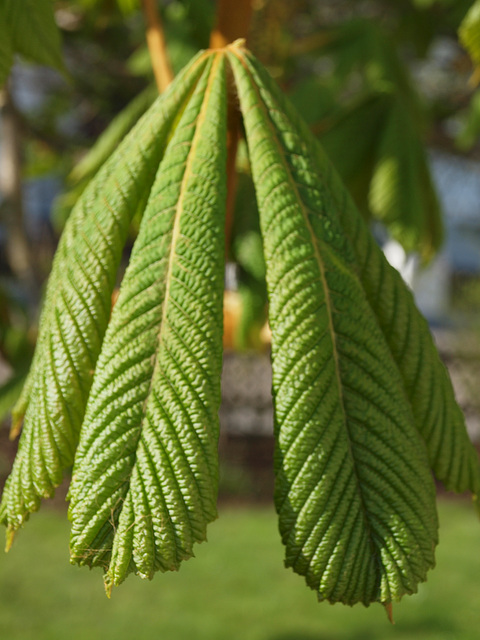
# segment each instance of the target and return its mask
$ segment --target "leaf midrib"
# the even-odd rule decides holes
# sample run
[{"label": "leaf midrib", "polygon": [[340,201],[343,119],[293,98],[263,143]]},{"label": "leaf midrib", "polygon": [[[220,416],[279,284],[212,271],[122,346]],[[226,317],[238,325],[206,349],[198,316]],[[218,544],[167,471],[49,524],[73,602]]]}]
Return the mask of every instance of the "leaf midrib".
[{"label": "leaf midrib", "polygon": [[319,251],[316,237],[309,219],[307,211],[301,198],[296,184],[284,155],[282,147],[261,96],[258,86],[246,64],[236,48],[232,47],[230,51],[239,61],[251,79],[251,85],[258,97],[257,106],[263,110],[271,133],[271,139],[276,146],[291,187],[296,196],[301,211],[311,238],[315,256],[319,266],[321,278],[325,294],[325,300],[332,343],[336,377],[338,389],[340,406],[343,417],[349,451],[357,487],[357,493],[362,509],[364,522],[371,548],[377,558],[378,550],[375,544],[371,526],[368,517],[368,512],[363,495],[355,457],[353,451],[348,429],[348,423],[342,384],[340,374],[340,367],[332,311],[332,305],[325,275],[325,267]]},{"label": "leaf midrib", "polygon": [[[195,130],[188,156],[181,184],[180,193],[177,203],[174,224],[171,238],[168,263],[165,276],[162,281],[166,281],[160,325],[152,360],[153,368],[149,386],[143,403],[135,450],[139,447],[147,416],[146,411],[149,400],[152,394],[157,372],[159,367],[159,356],[164,340],[164,332],[167,319],[173,268],[175,263],[177,242],[180,235],[180,221],[184,208],[183,208],[188,182],[192,174],[192,166],[195,156],[195,151],[200,139],[201,127],[206,118],[208,112],[207,108],[212,86],[216,78],[216,70],[220,62],[221,55],[217,54],[213,60],[201,108],[195,123]],[[136,453],[128,480],[126,482],[130,483],[130,479],[136,464]],[[179,491],[182,496],[181,487]]]},{"label": "leaf midrib", "polygon": [[165,278],[166,283],[159,331],[157,339],[157,345],[154,352],[153,365],[153,371],[149,388],[143,406],[143,415],[140,426],[141,431],[145,417],[145,409],[152,392],[156,374],[158,369],[159,363],[158,357],[164,337],[164,330],[167,318],[173,269],[175,263],[177,242],[180,235],[180,222],[182,214],[184,211],[184,202],[187,191],[187,185],[192,173],[192,165],[195,157],[195,153],[200,137],[201,126],[206,118],[208,101],[211,91],[211,87],[215,78],[215,70],[219,63],[220,56],[216,55],[213,61],[201,108],[195,124],[195,131],[190,149],[188,155],[180,190],[180,195],[177,204],[170,246],[168,263]]}]

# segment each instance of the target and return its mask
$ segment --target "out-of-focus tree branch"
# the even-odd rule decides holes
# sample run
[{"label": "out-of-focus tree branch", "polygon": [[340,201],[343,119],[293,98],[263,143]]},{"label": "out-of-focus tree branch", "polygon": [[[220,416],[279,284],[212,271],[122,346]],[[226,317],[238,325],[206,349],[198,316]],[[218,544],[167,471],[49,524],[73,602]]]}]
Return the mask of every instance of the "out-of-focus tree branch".
[{"label": "out-of-focus tree branch", "polygon": [[210,43],[210,48],[221,48],[240,38],[247,39],[252,13],[252,0],[219,0],[218,4],[216,25],[211,34]]},{"label": "out-of-focus tree branch", "polygon": [[0,191],[2,199],[0,210],[0,216],[7,231],[6,256],[7,262],[13,274],[28,293],[33,303],[38,297],[38,283],[35,274],[34,261],[25,231],[23,212],[22,191],[21,128],[9,89],[6,87],[0,91],[1,131],[2,146],[0,152]]},{"label": "out-of-focus tree branch", "polygon": [[163,28],[156,4],[156,0],[142,0],[142,7],[147,25],[146,34],[147,43],[150,54],[154,75],[159,92],[163,93],[168,86],[173,81],[174,75],[169,60]]}]

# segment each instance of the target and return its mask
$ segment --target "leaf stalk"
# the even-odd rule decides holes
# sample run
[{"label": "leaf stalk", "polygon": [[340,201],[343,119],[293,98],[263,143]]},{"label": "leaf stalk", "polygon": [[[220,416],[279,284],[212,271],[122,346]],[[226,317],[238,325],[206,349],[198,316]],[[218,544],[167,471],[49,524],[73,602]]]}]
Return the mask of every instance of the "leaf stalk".
[{"label": "leaf stalk", "polygon": [[174,76],[167,50],[165,37],[162,22],[156,6],[155,0],[142,0],[142,6],[147,26],[146,33],[147,44],[151,59],[154,76],[159,92],[162,94],[173,80]]}]

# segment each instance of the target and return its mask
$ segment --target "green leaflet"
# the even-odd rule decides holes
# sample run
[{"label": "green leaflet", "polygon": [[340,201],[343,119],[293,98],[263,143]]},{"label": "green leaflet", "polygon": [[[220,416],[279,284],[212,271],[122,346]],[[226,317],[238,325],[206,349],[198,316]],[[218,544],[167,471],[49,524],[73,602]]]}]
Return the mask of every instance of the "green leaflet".
[{"label": "green leaflet", "polygon": [[318,177],[334,200],[332,207],[338,214],[343,233],[349,238],[355,253],[356,267],[369,303],[372,308],[402,377],[405,391],[411,405],[416,425],[426,444],[431,468],[439,480],[443,482],[447,489],[459,492],[469,490],[475,495],[480,494],[480,467],[477,453],[470,441],[466,430],[464,417],[456,402],[449,376],[439,357],[426,321],[416,308],[412,295],[399,274],[388,263],[331,165],[322,148],[265,71],[252,60],[252,72],[259,86],[264,86],[269,90],[263,96],[273,117],[280,123],[288,117],[288,129],[284,136],[294,135],[302,140],[309,157],[316,160]]},{"label": "green leaflet", "polygon": [[464,417],[457,403],[448,373],[439,356],[426,321],[417,309],[411,293],[396,270],[390,266],[363,221],[359,217],[353,204],[348,197],[341,200],[340,184],[336,176],[330,175],[329,179],[335,194],[342,227],[354,246],[360,275],[368,300],[375,312],[379,323],[403,378],[405,390],[411,404],[417,427],[426,443],[430,465],[437,479],[441,480],[447,489],[458,492],[471,491],[476,498],[480,493],[480,469],[478,455],[470,440],[466,429]]},{"label": "green leaflet", "polygon": [[26,387],[15,409],[16,422],[21,419],[21,413],[26,410],[24,426],[17,457],[3,494],[0,509],[0,520],[7,525],[7,546],[14,531],[19,528],[30,512],[38,509],[41,498],[51,496],[62,480],[64,470],[72,464],[95,366],[111,311],[111,297],[123,248],[130,222],[140,203],[146,201],[174,121],[193,88],[205,64],[200,55],[185,71],[165,94],[157,101],[110,158],[85,192],[73,211],[60,241],[49,282],[41,318],[39,340]]},{"label": "green leaflet", "polygon": [[193,556],[192,543],[205,540],[207,523],[216,518],[218,415],[222,353],[225,183],[226,159],[226,105],[224,56],[210,56],[211,69],[202,76],[168,146],[155,181],[98,362],[76,458],[70,494],[70,518],[72,522],[71,552],[72,562],[105,567],[107,589],[122,582],[131,571],[151,579],[155,571],[176,570],[182,560]]},{"label": "green leaflet", "polygon": [[21,54],[37,63],[53,67],[61,71],[64,70],[61,48],[61,42],[60,33],[55,22],[52,0],[3,0],[4,6],[5,18],[12,44],[13,50]]},{"label": "green leaflet", "polygon": [[320,598],[347,603],[380,601],[386,603],[416,591],[418,582],[425,579],[427,570],[434,565],[434,548],[437,541],[435,494],[424,445],[416,429],[398,371],[355,271],[355,256],[332,211],[334,201],[317,174],[315,162],[285,115],[265,99],[270,94],[249,55],[236,52],[229,55],[236,79],[246,131],[264,241],[269,295],[276,436],[276,482],[275,499],[282,538],[286,548],[286,563],[307,579]]}]

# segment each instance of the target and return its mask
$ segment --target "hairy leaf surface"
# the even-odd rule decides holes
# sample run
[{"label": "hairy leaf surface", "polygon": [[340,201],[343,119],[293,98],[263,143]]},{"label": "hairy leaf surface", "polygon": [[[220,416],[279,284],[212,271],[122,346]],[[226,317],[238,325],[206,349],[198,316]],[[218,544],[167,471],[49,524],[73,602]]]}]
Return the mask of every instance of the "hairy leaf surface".
[{"label": "hairy leaf surface", "polygon": [[17,422],[26,411],[19,451],[2,497],[0,518],[8,527],[7,535],[19,527],[30,512],[38,509],[41,497],[51,496],[62,480],[64,470],[72,464],[94,370],[111,310],[111,297],[123,248],[131,219],[143,202],[144,207],[177,112],[189,96],[204,66],[201,57],[192,64],[163,97],[157,101],[112,156],[86,191],[72,213],[58,248],[48,286],[40,324],[40,335],[31,371],[15,412]]},{"label": "hairy leaf surface", "polygon": [[264,241],[269,295],[276,436],[276,481],[275,500],[286,551],[286,564],[304,576],[320,598],[348,603],[380,601],[387,603],[415,590],[434,563],[434,548],[438,538],[434,488],[423,441],[418,434],[399,372],[356,273],[354,253],[332,210],[335,202],[316,172],[316,164],[287,116],[279,110],[251,56],[237,51],[230,54],[244,119]]},{"label": "hairy leaf surface", "polygon": [[207,523],[216,517],[218,417],[222,346],[222,324],[226,143],[226,105],[224,59],[221,54],[210,58],[211,70],[202,76],[167,148],[152,191],[100,355],[79,444],[70,494],[72,527],[71,550],[72,562],[105,567],[107,588],[120,583],[130,571],[151,579],[155,571],[176,570],[182,560],[191,557],[193,543],[205,540]]},{"label": "hairy leaf surface", "polygon": [[289,130],[285,135],[294,136],[303,141],[305,153],[316,161],[316,172],[327,193],[333,198],[332,211],[336,211],[341,224],[343,234],[349,238],[355,254],[356,268],[369,303],[375,314],[379,325],[402,377],[404,389],[410,402],[416,425],[426,444],[431,468],[437,478],[443,482],[448,489],[459,492],[469,490],[475,495],[480,495],[480,467],[477,452],[469,440],[464,417],[456,401],[448,373],[441,361],[426,321],[416,307],[411,293],[396,270],[389,265],[321,147],[268,75],[260,66],[254,64],[255,79],[269,89],[264,97],[272,116],[279,124],[288,116]]},{"label": "hairy leaf surface", "polygon": [[[450,489],[480,491],[480,465],[427,327],[399,275],[389,266],[319,145],[260,64],[237,43],[223,52],[200,54],[146,114],[99,172],[72,213],[59,246],[47,291],[33,367],[16,410],[14,429],[26,414],[19,451],[0,506],[0,520],[6,524],[8,539],[45,496],[50,496],[74,460],[70,510],[72,563],[104,568],[107,593],[131,572],[150,579],[156,571],[174,570],[193,553],[193,544],[205,540],[207,524],[216,517],[218,420],[220,389],[226,183],[227,81],[236,85],[243,116],[263,240],[272,342],[276,451],[276,503],[287,564],[304,577],[321,600],[349,603],[391,602],[415,591],[433,563],[438,530],[431,467]],[[111,310],[111,297],[129,224],[137,211],[144,215],[115,308]],[[263,262],[251,258],[258,250],[258,232],[243,261],[257,279],[263,272]],[[226,74],[226,58],[233,72]]]}]

